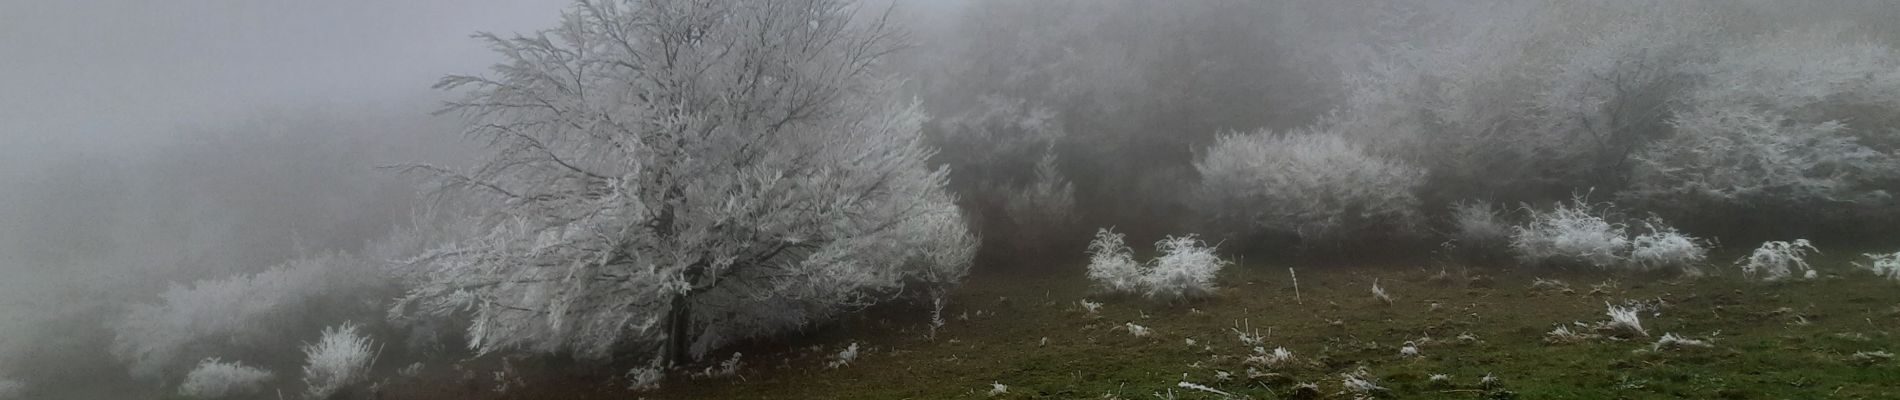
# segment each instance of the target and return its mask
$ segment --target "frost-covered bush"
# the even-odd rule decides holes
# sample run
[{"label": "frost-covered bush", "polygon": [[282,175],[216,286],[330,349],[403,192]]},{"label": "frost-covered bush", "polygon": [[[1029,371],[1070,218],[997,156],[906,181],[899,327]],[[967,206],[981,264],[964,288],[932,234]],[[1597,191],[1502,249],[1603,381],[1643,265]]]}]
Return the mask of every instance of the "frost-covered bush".
[{"label": "frost-covered bush", "polygon": [[1870,261],[1866,264],[1857,263],[1855,264],[1868,269],[1877,275],[1891,279],[1900,280],[1900,251],[1888,254],[1864,254]]},{"label": "frost-covered bush", "polygon": [[1370,153],[1331,126],[1280,133],[1263,130],[1250,133],[1224,135],[1194,164],[1202,179],[1197,196],[1199,209],[1213,220],[1243,232],[1291,234],[1308,244],[1410,233],[1420,221],[1419,202],[1413,193],[1425,182],[1423,169]]},{"label": "frost-covered bush", "polygon": [[317,400],[326,399],[344,389],[365,380],[375,360],[376,352],[372,347],[372,341],[366,336],[358,332],[359,327],[353,323],[347,322],[341,325],[324,329],[318,342],[304,346],[302,350],[307,360],[303,370],[307,398]]},{"label": "frost-covered bush", "polygon": [[1696,269],[1706,261],[1708,249],[1707,241],[1683,233],[1665,223],[1658,218],[1652,218],[1642,222],[1645,232],[1632,238],[1628,261],[1635,268],[1648,270],[1666,268],[1677,269],[1693,273],[1700,270]]},{"label": "frost-covered bush", "polygon": [[274,376],[273,372],[248,366],[236,361],[224,362],[217,358],[208,358],[200,361],[198,365],[189,372],[178,390],[180,395],[202,399],[217,399],[235,396],[244,396],[255,393],[262,389],[265,382],[271,380]]},{"label": "frost-covered bush", "polygon": [[1504,211],[1485,201],[1460,201],[1452,205],[1450,218],[1452,225],[1446,246],[1469,257],[1478,258],[1504,253],[1509,249],[1514,231],[1513,227]]},{"label": "frost-covered bush", "polygon": [[174,285],[162,294],[158,302],[133,305],[124,316],[110,324],[115,336],[112,352],[128,364],[134,376],[151,378],[186,370],[189,362],[226,350],[266,351],[295,345],[296,329],[314,329],[307,321],[354,312],[379,313],[378,306],[363,299],[380,289],[379,275],[362,260],[346,254],[331,253],[317,256],[294,259],[260,272]]},{"label": "frost-covered bush", "polygon": [[1215,291],[1215,280],[1219,270],[1229,263],[1214,254],[1215,249],[1191,235],[1176,237],[1171,236],[1155,243],[1160,255],[1151,261],[1152,265],[1144,276],[1145,296],[1156,299],[1202,298],[1212,296]]},{"label": "frost-covered bush", "polygon": [[1148,263],[1144,264],[1136,262],[1122,235],[1102,228],[1088,247],[1091,258],[1087,273],[1088,277],[1104,290],[1113,293],[1140,293],[1149,298],[1167,300],[1206,297],[1214,294],[1217,272],[1230,263],[1214,254],[1215,248],[1191,235],[1177,237],[1171,236],[1157,242],[1155,246],[1160,254]]},{"label": "frost-covered bush", "polygon": [[1526,208],[1530,218],[1526,225],[1515,228],[1510,246],[1520,262],[1533,265],[1555,264],[1564,265],[1584,265],[1602,268],[1612,268],[1623,264],[1630,244],[1626,225],[1609,220],[1603,214],[1608,211],[1608,206],[1592,206],[1580,196],[1567,203],[1559,203],[1552,210],[1544,211]]},{"label": "frost-covered bush", "polygon": [[1746,277],[1754,278],[1758,276],[1765,280],[1773,281],[1789,278],[1798,270],[1806,277],[1811,277],[1813,271],[1805,260],[1809,252],[1820,253],[1805,239],[1797,239],[1791,242],[1785,241],[1771,241],[1765,242],[1747,257],[1741,259],[1736,262]]},{"label": "frost-covered bush", "polygon": [[1105,291],[1112,293],[1127,293],[1141,291],[1145,272],[1142,267],[1134,258],[1132,251],[1125,243],[1124,235],[1107,229],[1099,229],[1089,246],[1090,262],[1087,267],[1087,276]]}]

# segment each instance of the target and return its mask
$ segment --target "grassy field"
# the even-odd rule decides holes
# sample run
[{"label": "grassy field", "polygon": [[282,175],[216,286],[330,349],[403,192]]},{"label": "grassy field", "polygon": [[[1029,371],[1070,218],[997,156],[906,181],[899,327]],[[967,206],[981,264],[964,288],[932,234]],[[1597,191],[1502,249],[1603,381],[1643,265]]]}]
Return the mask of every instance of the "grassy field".
[{"label": "grassy field", "polygon": [[[629,394],[620,378],[531,373],[504,394],[490,390],[487,375],[463,372],[463,384],[394,384],[393,398],[835,398],[839,399],[1066,398],[1223,398],[1218,394],[1178,386],[1185,381],[1246,398],[1354,398],[1343,386],[1343,375],[1357,373],[1385,390],[1368,393],[1371,397],[1443,399],[1500,398],[1900,398],[1900,361],[1855,353],[1900,350],[1900,285],[1851,267],[1845,256],[1818,260],[1819,280],[1772,283],[1744,281],[1730,268],[1696,279],[1581,271],[1388,265],[1298,269],[1298,294],[1285,265],[1240,265],[1225,270],[1217,298],[1176,304],[1093,294],[1078,265],[1067,275],[1035,277],[980,275],[959,291],[945,313],[947,324],[932,338],[924,337],[928,315],[915,309],[880,311],[820,329],[796,342],[741,350],[743,366],[735,377],[671,377],[661,390]],[[1569,344],[1548,343],[1545,334],[1561,324],[1606,322],[1606,304],[1644,304],[1641,323],[1649,335],[1621,338],[1611,335]],[[1256,345],[1241,341],[1238,332],[1259,332],[1263,349],[1287,348],[1294,358],[1272,366],[1247,363]],[[1713,346],[1651,350],[1665,333],[1708,341]],[[858,343],[863,353],[851,364],[831,369],[825,365],[849,343]],[[1371,295],[1375,280],[1396,299],[1389,304]],[[1537,278],[1563,281],[1568,288],[1532,288]],[[1103,303],[1098,313],[1083,310],[1082,299]],[[1137,338],[1126,327],[1131,322],[1152,332]],[[1407,341],[1418,348],[1417,357],[1400,354]],[[993,384],[1007,385],[1007,392],[992,395]],[[1433,374],[1446,374],[1448,381],[1432,382]]]}]

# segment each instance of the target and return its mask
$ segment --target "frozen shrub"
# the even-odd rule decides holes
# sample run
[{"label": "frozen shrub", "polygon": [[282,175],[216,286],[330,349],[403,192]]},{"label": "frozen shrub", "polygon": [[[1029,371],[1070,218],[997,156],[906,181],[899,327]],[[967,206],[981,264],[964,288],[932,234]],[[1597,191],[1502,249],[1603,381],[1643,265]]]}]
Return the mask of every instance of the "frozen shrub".
[{"label": "frozen shrub", "polygon": [[1512,237],[1511,247],[1520,262],[1533,265],[1557,264],[1584,265],[1605,268],[1616,267],[1625,262],[1624,254],[1630,245],[1625,224],[1611,222],[1602,215],[1609,207],[1593,207],[1580,196],[1567,203],[1559,203],[1550,212],[1528,209],[1529,221],[1526,225],[1516,228]]},{"label": "frozen shrub", "polygon": [[1162,299],[1197,298],[1213,296],[1215,287],[1215,279],[1220,269],[1229,263],[1214,254],[1214,249],[1191,235],[1177,237],[1168,237],[1156,243],[1161,255],[1152,261],[1152,266],[1144,275],[1144,293],[1148,298]]},{"label": "frozen shrub", "polygon": [[1123,242],[1123,235],[1102,228],[1090,246],[1091,262],[1088,266],[1088,277],[1101,288],[1112,293],[1140,293],[1150,298],[1167,300],[1206,297],[1214,294],[1214,282],[1219,270],[1230,263],[1214,255],[1215,249],[1192,235],[1176,237],[1171,236],[1155,243],[1160,255],[1145,265],[1135,261],[1131,251]]},{"label": "frozen shrub", "polygon": [[1797,239],[1791,242],[1781,241],[1765,242],[1748,256],[1736,262],[1746,277],[1753,278],[1758,276],[1765,280],[1771,281],[1784,279],[1794,275],[1795,270],[1813,273],[1805,258],[1809,252],[1819,253],[1806,239]]},{"label": "frozen shrub", "polygon": [[307,397],[311,399],[326,399],[344,389],[366,379],[375,357],[370,339],[358,332],[359,328],[353,323],[347,322],[339,326],[324,329],[318,342],[304,346],[303,351],[307,359],[303,370]]},{"label": "frozen shrub", "polygon": [[1888,254],[1864,254],[1870,261],[1866,264],[1857,263],[1855,264],[1873,271],[1876,275],[1896,280],[1900,280],[1900,251]]},{"label": "frozen shrub", "polygon": [[1100,229],[1088,246],[1090,257],[1090,263],[1087,268],[1087,276],[1103,289],[1113,293],[1122,293],[1138,291],[1143,280],[1142,267],[1135,261],[1131,250],[1124,241],[1124,235],[1105,229]]},{"label": "frozen shrub", "polygon": [[295,345],[286,339],[296,335],[291,329],[315,329],[303,325],[305,319],[317,319],[322,314],[354,311],[375,312],[375,308],[364,306],[360,296],[378,285],[376,273],[366,270],[364,261],[345,254],[326,254],[295,259],[260,272],[194,282],[188,285],[174,285],[162,294],[157,303],[132,305],[128,313],[110,325],[115,335],[112,352],[129,365],[134,376],[154,379],[167,371],[183,371],[190,361],[214,353],[209,347],[239,346],[258,351]]},{"label": "frozen shrub", "polygon": [[1264,130],[1245,134],[1231,134],[1218,139],[1194,165],[1203,180],[1198,195],[1200,209],[1216,221],[1230,221],[1241,232],[1297,235],[1304,245],[1411,232],[1419,221],[1419,202],[1413,192],[1424,183],[1425,173],[1420,168],[1372,154],[1329,127],[1278,133]]},{"label": "frozen shrub", "polygon": [[1509,249],[1513,234],[1513,227],[1502,210],[1485,201],[1463,201],[1452,204],[1451,212],[1451,230],[1446,246],[1472,258],[1483,258],[1502,253]]},{"label": "frozen shrub", "polygon": [[179,388],[179,395],[202,399],[217,399],[236,396],[246,396],[257,392],[263,388],[264,383],[272,379],[275,375],[269,371],[247,366],[237,362],[224,362],[217,358],[208,358],[200,361],[198,365],[190,371]]},{"label": "frozen shrub", "polygon": [[1642,222],[1646,232],[1632,239],[1629,260],[1633,267],[1643,269],[1673,268],[1693,273],[1707,258],[1707,247],[1705,241],[1682,233],[1658,219],[1653,218]]}]

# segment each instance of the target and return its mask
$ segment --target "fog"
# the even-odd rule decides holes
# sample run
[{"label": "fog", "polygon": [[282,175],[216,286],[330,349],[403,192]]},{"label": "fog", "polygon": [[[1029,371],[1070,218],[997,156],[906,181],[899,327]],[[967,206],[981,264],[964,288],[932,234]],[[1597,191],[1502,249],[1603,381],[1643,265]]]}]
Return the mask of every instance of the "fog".
[{"label": "fog", "polygon": [[[905,247],[937,261],[963,259],[947,282],[857,282],[872,289],[927,287],[936,311],[965,274],[1080,275],[1091,236],[1140,243],[1191,236],[1216,244],[1225,259],[1344,264],[1374,258],[1541,263],[1549,260],[1504,252],[1549,210],[1585,209],[1623,236],[1689,232],[1697,248],[1801,237],[1878,247],[1900,231],[1900,141],[1895,124],[1900,6],[1877,0],[1686,2],[1406,1],[874,0],[844,8],[853,28],[888,15],[903,49],[867,62],[866,76],[811,75],[859,92],[815,119],[841,131],[857,113],[915,117],[917,127],[851,142],[801,130],[776,143],[815,154],[863,143],[892,165],[944,168],[941,184],[921,168],[900,184],[857,182],[868,188],[920,187],[919,202],[953,216],[918,223]],[[471,92],[516,100],[510,85],[431,89],[447,75],[470,74],[514,84],[520,69],[489,69],[500,61],[551,69],[593,64],[519,56],[572,40],[484,42],[476,32],[533,37],[587,11],[568,0],[279,1],[211,0],[161,1],[84,0],[0,2],[0,400],[11,377],[26,380],[45,398],[83,398],[173,390],[194,357],[235,353],[281,369],[291,357],[260,352],[314,340],[317,332],[240,331],[179,340],[177,354],[127,356],[129,317],[209,289],[333,253],[388,273],[369,253],[414,255],[449,233],[505,241],[502,220],[566,220],[579,212],[522,206],[570,195],[574,204],[622,198],[621,178],[691,164],[588,139],[564,106],[681,130],[701,119],[651,113],[646,90],[678,90],[686,115],[753,116],[718,108],[750,95],[771,111],[780,97],[644,82],[637,107],[555,101],[553,116],[478,106],[436,113]],[[428,323],[384,318],[397,297],[434,291],[419,273],[396,273],[255,307],[294,323],[239,321],[232,326],[328,327],[348,317],[391,339],[393,359],[474,356],[458,335],[475,306],[450,307]],[[694,194],[732,193],[701,210],[784,196],[761,188],[760,168],[734,161],[730,171],[709,167],[655,200],[626,209],[682,208],[679,225],[691,229]],[[855,311],[825,311],[755,332],[699,332],[713,349],[746,338],[785,338]],[[706,70],[732,81],[776,84],[813,66],[795,63],[754,76],[709,50]],[[724,154],[751,163],[752,147],[705,138],[677,160]],[[624,360],[650,360],[651,335],[595,343]],[[701,234],[806,241],[805,231],[731,233],[722,215]],[[583,348],[569,339],[505,338],[507,350]],[[500,181],[506,202],[440,188]],[[430,176],[383,168],[419,162],[469,174]],[[1634,254],[1613,260],[1559,260],[1598,269],[1637,268]],[[704,28],[653,22],[643,28],[683,30],[695,47]],[[1488,238],[1466,223],[1474,214],[1498,219]],[[573,171],[517,171],[513,165],[552,163]],[[818,213],[806,225],[860,217]],[[819,241],[821,245],[876,235],[860,232]],[[44,389],[92,378],[108,384]],[[484,296],[544,295],[533,288]],[[739,7],[764,21],[785,16]],[[621,259],[584,252],[569,259]],[[541,248],[524,233],[514,245]],[[713,247],[680,257],[713,257]]]}]

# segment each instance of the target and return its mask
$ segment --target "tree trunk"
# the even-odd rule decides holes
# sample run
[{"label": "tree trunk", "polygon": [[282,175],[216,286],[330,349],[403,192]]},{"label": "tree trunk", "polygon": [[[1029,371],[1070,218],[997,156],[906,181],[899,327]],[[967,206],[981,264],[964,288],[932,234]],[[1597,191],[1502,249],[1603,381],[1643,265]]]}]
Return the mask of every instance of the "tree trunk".
[{"label": "tree trunk", "polygon": [[682,366],[692,361],[689,349],[691,338],[690,332],[691,326],[691,316],[690,303],[686,294],[676,294],[672,300],[667,321],[667,330],[664,354],[668,364],[675,367]]}]

